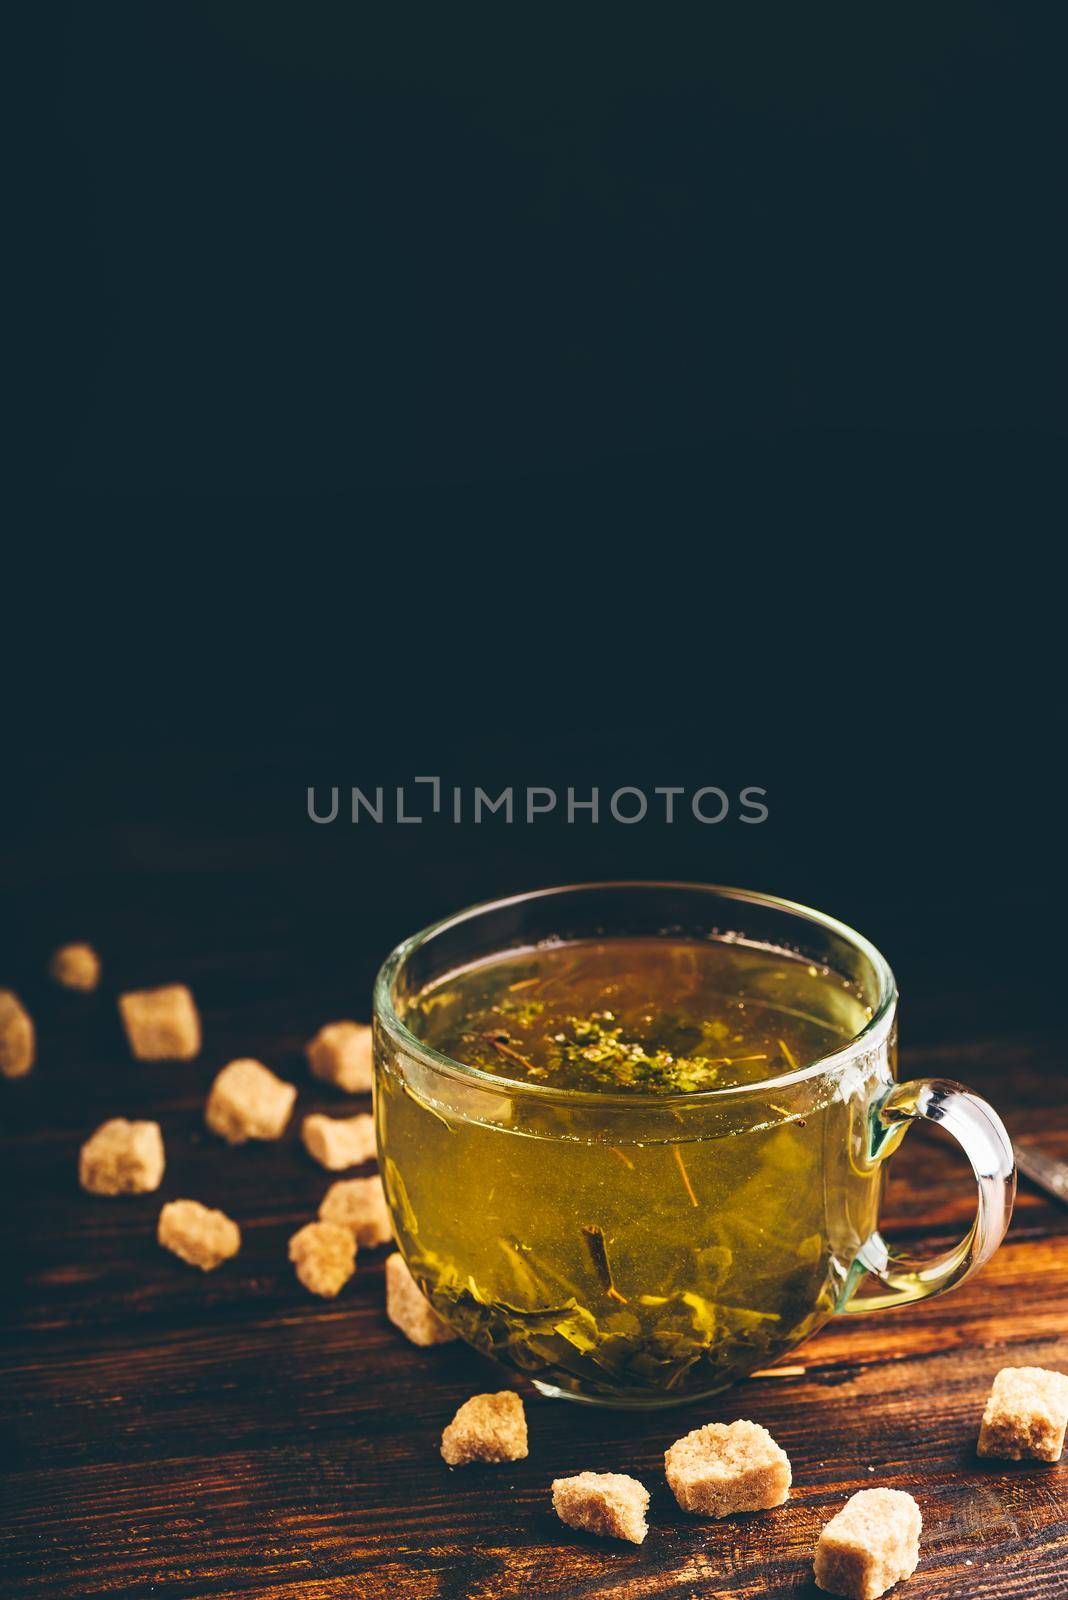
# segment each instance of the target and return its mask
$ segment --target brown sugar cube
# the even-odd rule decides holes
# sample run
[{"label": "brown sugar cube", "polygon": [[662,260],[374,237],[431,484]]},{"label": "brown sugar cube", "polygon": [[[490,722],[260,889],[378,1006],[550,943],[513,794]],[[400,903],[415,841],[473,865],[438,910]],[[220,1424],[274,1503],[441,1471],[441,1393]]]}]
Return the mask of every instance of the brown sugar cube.
[{"label": "brown sugar cube", "polygon": [[160,1185],[165,1167],[164,1148],[159,1124],[153,1121],[130,1121],[121,1117],[104,1122],[82,1146],[79,1155],[79,1183],[89,1192],[108,1196],[155,1191]]},{"label": "brown sugar cube", "polygon": [[239,1059],[230,1063],[219,1072],[211,1087],[205,1110],[205,1119],[209,1128],[231,1144],[239,1144],[251,1139],[270,1140],[279,1139],[283,1134],[297,1096],[296,1088],[278,1077],[257,1060]]},{"label": "brown sugar cube", "polygon": [[200,1018],[191,992],[185,985],[173,984],[156,988],[130,992],[117,997],[120,1013],[131,1051],[136,1059],[148,1061],[193,1059],[201,1049]]},{"label": "brown sugar cube", "polygon": [[369,1026],[350,1021],[340,1021],[324,1025],[306,1047],[306,1055],[311,1071],[316,1077],[332,1084],[348,1093],[367,1092],[372,1088],[372,1030]]},{"label": "brown sugar cube", "polygon": [[875,1600],[915,1570],[919,1556],[919,1537],[923,1521],[917,1503],[907,1492],[875,1487],[856,1492],[822,1530],[815,1553],[814,1568],[817,1585],[832,1594],[852,1600]]},{"label": "brown sugar cube", "polygon": [[72,943],[60,947],[53,953],[49,965],[49,971],[54,980],[62,986],[70,989],[87,992],[97,989],[101,974],[101,961],[96,951],[88,943]]},{"label": "brown sugar cube", "polygon": [[389,1320],[415,1345],[425,1347],[454,1341],[458,1337],[438,1315],[422,1292],[401,1255],[395,1251],[385,1261],[386,1297],[386,1309]]},{"label": "brown sugar cube", "polygon": [[496,1393],[476,1395],[462,1405],[442,1434],[441,1453],[447,1465],[454,1466],[477,1462],[498,1463],[526,1458],[528,1451],[527,1427],[523,1405],[519,1396],[510,1390]]},{"label": "brown sugar cube", "polygon": [[335,1181],[329,1188],[319,1208],[318,1214],[321,1220],[341,1225],[352,1230],[360,1247],[372,1248],[390,1242],[393,1237],[381,1179],[376,1176]]},{"label": "brown sugar cube", "polygon": [[630,1476],[608,1473],[583,1472],[577,1475],[553,1480],[552,1487],[553,1507],[560,1519],[569,1526],[599,1535],[618,1538],[640,1545],[648,1532],[646,1513],[650,1496],[642,1484]]},{"label": "brown sugar cube", "polygon": [[356,1242],[350,1230],[329,1222],[309,1222],[290,1239],[288,1249],[289,1259],[295,1264],[298,1280],[312,1293],[325,1298],[334,1298],[354,1273],[357,1250]]},{"label": "brown sugar cube", "polygon": [[23,1076],[32,1069],[35,1059],[35,1031],[33,1021],[16,994],[12,990],[0,989],[0,1075],[11,1079]]},{"label": "brown sugar cube", "polygon": [[207,1272],[215,1269],[224,1261],[236,1255],[240,1247],[241,1239],[239,1227],[220,1210],[209,1208],[194,1200],[180,1199],[164,1204],[160,1214],[157,1232],[158,1243],[186,1262]]},{"label": "brown sugar cube", "polygon": [[359,1164],[373,1157],[376,1152],[374,1122],[371,1115],[363,1113],[347,1118],[336,1118],[318,1114],[312,1114],[304,1117],[301,1130],[303,1143],[311,1156],[328,1170],[339,1171]]},{"label": "brown sugar cube", "polygon": [[1002,1368],[995,1377],[982,1420],[977,1449],[979,1456],[1018,1460],[1027,1458],[1048,1462],[1057,1462],[1061,1455],[1068,1423],[1068,1377],[1058,1372],[1034,1367]]},{"label": "brown sugar cube", "polygon": [[786,1502],[791,1482],[791,1469],[788,1457],[763,1426],[741,1419],[730,1424],[711,1423],[693,1431],[674,1443],[665,1454],[666,1478],[681,1508],[694,1514],[721,1517],[738,1512],[770,1508]]}]

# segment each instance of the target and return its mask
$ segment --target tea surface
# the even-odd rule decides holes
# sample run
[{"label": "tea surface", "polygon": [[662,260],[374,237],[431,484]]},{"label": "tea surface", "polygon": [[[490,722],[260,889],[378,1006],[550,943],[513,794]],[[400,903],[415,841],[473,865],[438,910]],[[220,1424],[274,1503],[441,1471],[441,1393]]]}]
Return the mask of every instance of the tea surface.
[{"label": "tea surface", "polygon": [[870,1012],[842,977],[785,953],[728,941],[638,938],[553,945],[508,955],[449,976],[422,994],[406,1019],[414,1032],[441,1052],[468,1065],[511,1079],[574,1089],[684,1093],[756,1082],[805,1066],[849,1042],[869,1020]]}]

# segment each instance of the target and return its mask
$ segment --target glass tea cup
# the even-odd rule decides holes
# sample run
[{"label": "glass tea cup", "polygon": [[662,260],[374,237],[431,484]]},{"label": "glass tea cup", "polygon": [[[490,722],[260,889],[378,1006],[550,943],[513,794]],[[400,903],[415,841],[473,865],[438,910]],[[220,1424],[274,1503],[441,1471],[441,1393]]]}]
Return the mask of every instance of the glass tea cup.
[{"label": "glass tea cup", "polygon": [[[406,940],[384,962],[375,989],[375,1105],[380,1164],[398,1246],[434,1308],[473,1346],[527,1376],[545,1393],[615,1406],[658,1406],[714,1393],[794,1347],[833,1316],[900,1306],[951,1289],[976,1271],[998,1248],[1010,1220],[1015,1186],[1012,1146],[1000,1118],[984,1100],[948,1079],[896,1083],[896,986],[888,963],[866,939],[828,916],[775,897],[706,885],[611,882],[546,890],[472,907]],[[866,1022],[840,1047],[811,1063],[757,1082],[685,1093],[576,1089],[509,1078],[450,1058],[416,1035],[413,1011],[428,987],[475,964],[559,942],[652,938],[717,940],[801,958],[860,998]],[[894,1253],[877,1230],[885,1163],[912,1121],[942,1123],[968,1155],[977,1183],[977,1212],[967,1235],[949,1251],[926,1259]]]}]

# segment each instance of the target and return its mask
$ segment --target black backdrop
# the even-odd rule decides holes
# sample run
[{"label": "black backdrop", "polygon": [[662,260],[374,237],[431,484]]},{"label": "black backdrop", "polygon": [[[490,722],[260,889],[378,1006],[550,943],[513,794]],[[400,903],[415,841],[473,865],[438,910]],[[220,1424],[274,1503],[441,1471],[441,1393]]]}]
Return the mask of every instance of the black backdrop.
[{"label": "black backdrop", "polygon": [[[904,976],[941,983],[955,963],[1053,976],[1059,939],[1061,645],[1055,561],[1064,520],[1063,60],[1057,7],[645,9],[373,8],[342,5],[107,3],[35,10],[19,168],[30,204],[18,254],[31,268],[16,327],[28,346],[15,454],[31,493],[17,509],[4,597],[6,747],[0,817],[11,970],[69,927],[143,913],[144,884],[206,903],[223,931],[229,908],[287,906],[322,960],[358,922],[364,968],[395,936],[467,899],[564,878],[653,875],[737,881],[818,902],[881,938]],[[386,784],[425,772],[461,785],[767,787],[768,823],[449,825],[314,828],[304,814],[307,783]]]},{"label": "black backdrop", "polygon": [[1060,8],[977,3],[891,9],[679,6],[666,8],[364,7],[337,0],[219,0],[151,5],[107,0],[34,9],[49,31],[41,56],[17,57],[31,86],[19,169],[29,177],[32,361],[26,395],[37,457],[51,482],[107,493],[324,493],[375,484],[505,481],[662,451],[707,454],[718,438],[752,443],[756,462],[785,434],[1047,436],[1064,422],[1063,37]]}]

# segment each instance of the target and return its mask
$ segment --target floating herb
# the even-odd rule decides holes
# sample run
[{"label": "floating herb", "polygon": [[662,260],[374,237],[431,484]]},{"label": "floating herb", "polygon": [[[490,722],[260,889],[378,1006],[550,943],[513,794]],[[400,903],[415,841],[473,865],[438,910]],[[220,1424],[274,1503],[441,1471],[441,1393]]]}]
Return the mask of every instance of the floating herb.
[{"label": "floating herb", "polygon": [[432,1116],[452,1134],[456,1131],[453,1125],[439,1112],[425,1100],[415,1095],[410,1087],[405,1081],[401,1085],[404,1093],[418,1105]]},{"label": "floating herb", "polygon": [[673,1149],[673,1155],[683,1180],[684,1185],[692,1206],[696,1208],[699,1204],[697,1197],[694,1190],[679,1146],[675,1145]]},{"label": "floating herb", "polygon": [[607,1295],[623,1304],[627,1304],[626,1297],[619,1292],[614,1283],[602,1229],[595,1224],[586,1224],[582,1230],[594,1268]]},{"label": "floating herb", "polygon": [[537,1076],[537,1070],[526,1057],[512,1047],[509,1042],[510,1035],[503,1030],[485,1032],[482,1036],[499,1054],[519,1064],[529,1076]]},{"label": "floating herb", "polygon": [[497,1008],[502,1015],[506,1016],[518,1026],[522,1028],[530,1028],[544,1014],[545,1006],[543,1001],[529,999],[522,1001],[503,999]]}]

